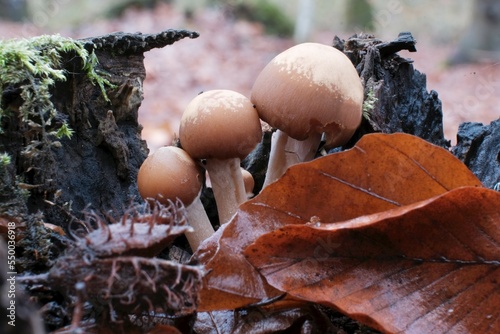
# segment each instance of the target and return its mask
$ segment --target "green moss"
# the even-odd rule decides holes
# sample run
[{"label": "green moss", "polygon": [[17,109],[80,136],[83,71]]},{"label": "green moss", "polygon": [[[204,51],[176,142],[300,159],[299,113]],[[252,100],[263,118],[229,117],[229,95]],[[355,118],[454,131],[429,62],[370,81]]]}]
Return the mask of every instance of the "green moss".
[{"label": "green moss", "polygon": [[0,168],[4,168],[8,166],[11,162],[11,158],[9,154],[4,152],[0,154]]},{"label": "green moss", "polygon": [[[61,60],[63,54],[73,53],[82,60],[82,69],[93,84],[99,85],[106,100],[108,100],[105,88],[113,85],[95,70],[98,63],[96,55],[88,52],[80,41],[55,35],[45,35],[27,39],[18,39],[0,40],[0,118],[10,113],[5,109],[4,92],[7,89],[19,88],[22,102],[19,108],[20,117],[29,127],[39,127],[46,138],[46,129],[58,113],[50,99],[50,89],[56,82],[65,81],[67,73],[62,66]],[[64,123],[61,128],[49,133],[52,134],[70,137],[72,133],[67,124]]]},{"label": "green moss", "polygon": [[71,139],[72,136],[74,132],[67,124],[68,123],[63,123],[63,125],[53,134],[59,139],[60,139],[64,137]]},{"label": "green moss", "polygon": [[371,111],[373,110],[378,99],[375,95],[374,91],[370,88],[364,101],[362,107],[362,113],[364,118],[368,120],[371,120]]}]

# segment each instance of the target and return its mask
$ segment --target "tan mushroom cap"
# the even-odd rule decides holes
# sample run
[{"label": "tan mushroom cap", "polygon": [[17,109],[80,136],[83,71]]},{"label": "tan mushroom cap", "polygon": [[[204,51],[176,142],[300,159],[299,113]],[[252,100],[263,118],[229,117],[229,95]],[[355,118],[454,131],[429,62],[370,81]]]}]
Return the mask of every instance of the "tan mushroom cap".
[{"label": "tan mushroom cap", "polygon": [[349,140],[361,122],[364,93],[359,75],[350,60],[340,51],[332,47],[317,43],[303,43],[290,48],[275,57],[262,71],[257,78],[252,89],[251,100],[255,105],[261,118],[272,126],[282,130],[291,137],[298,140],[305,140],[313,133],[325,133],[327,137],[327,145],[332,146],[342,145]]},{"label": "tan mushroom cap", "polygon": [[138,172],[138,186],[140,194],[144,198],[154,198],[166,205],[168,199],[174,201],[178,198],[182,201],[185,206],[189,206],[199,195],[202,185],[202,177],[200,169],[192,158],[183,150],[177,147],[171,146],[166,147],[161,147],[145,159]]},{"label": "tan mushroom cap", "polygon": [[260,119],[258,114],[250,100],[242,94],[229,90],[210,90],[202,93],[195,97],[187,106],[180,121],[179,136],[182,147],[195,159],[222,159],[237,158],[244,159],[261,140],[262,134]]}]

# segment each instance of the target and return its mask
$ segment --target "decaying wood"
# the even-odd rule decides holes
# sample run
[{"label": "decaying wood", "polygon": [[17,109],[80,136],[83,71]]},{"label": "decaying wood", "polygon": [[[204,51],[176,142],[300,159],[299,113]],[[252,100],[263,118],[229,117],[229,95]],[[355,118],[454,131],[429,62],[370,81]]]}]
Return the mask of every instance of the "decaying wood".
[{"label": "decaying wood", "polygon": [[457,136],[457,145],[452,149],[452,153],[465,163],[470,170],[480,179],[485,186],[496,190],[500,192],[500,118],[487,125],[475,122],[467,122],[460,125]]},{"label": "decaying wood", "polygon": [[[396,53],[402,50],[416,52],[416,42],[410,33],[401,33],[395,41],[384,42],[371,35],[356,35],[344,41],[336,37],[333,45],[348,55],[360,74],[365,90],[365,97],[371,90],[377,99],[374,107],[370,112],[367,120],[359,130],[364,133],[377,132],[389,133],[402,132],[415,135],[439,146],[449,147],[449,142],[444,138],[442,118],[443,118],[441,103],[436,92],[432,90],[428,92],[426,86],[426,76],[413,67],[412,60],[401,57]],[[356,141],[360,136],[355,136]]]},{"label": "decaying wood", "polygon": [[[169,45],[186,37],[195,38],[199,35],[195,32],[182,30],[167,30],[157,34],[130,34],[121,32],[82,40],[88,52],[94,51],[99,61],[97,70],[116,86],[107,90],[109,101],[105,99],[99,86],[93,84],[83,72],[81,60],[72,54],[66,54],[63,63],[68,75],[67,82],[57,83],[52,93],[52,100],[58,112],[56,122],[66,121],[74,131],[72,138],[61,139],[60,144],[43,148],[40,154],[27,156],[20,153],[24,146],[23,126],[18,118],[12,117],[4,124],[5,133],[0,136],[0,143],[13,158],[15,165],[9,168],[10,174],[3,177],[5,197],[20,199],[10,189],[16,189],[16,177],[29,187],[30,195],[26,202],[18,200],[18,207],[15,211],[18,215],[42,211],[45,221],[66,228],[73,216],[81,217],[83,209],[90,207],[98,212],[111,212],[111,216],[120,216],[127,205],[139,198],[136,182],[137,170],[149,152],[146,144],[141,138],[141,127],[138,122],[138,111],[143,98],[143,82],[146,75],[144,65],[144,52]],[[8,100],[15,102],[15,97]]]}]

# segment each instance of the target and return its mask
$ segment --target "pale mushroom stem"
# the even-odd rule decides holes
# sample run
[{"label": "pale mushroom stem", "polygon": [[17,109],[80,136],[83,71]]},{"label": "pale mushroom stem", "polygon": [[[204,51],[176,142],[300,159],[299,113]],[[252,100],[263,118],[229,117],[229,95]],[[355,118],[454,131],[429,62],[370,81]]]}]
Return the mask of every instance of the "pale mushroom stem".
[{"label": "pale mushroom stem", "polygon": [[240,158],[222,159],[207,159],[205,167],[209,175],[217,206],[220,224],[224,224],[228,222],[236,212],[240,204],[246,201],[246,195],[243,178],[240,168]]},{"label": "pale mushroom stem", "polygon": [[251,199],[249,198],[253,197],[253,189],[255,185],[255,181],[251,173],[246,170],[242,168],[240,168],[240,169],[242,173],[244,184],[246,195],[246,199]]},{"label": "pale mushroom stem", "polygon": [[208,218],[203,206],[199,196],[186,208],[187,217],[189,225],[193,228],[193,232],[186,232],[185,235],[191,248],[194,253],[202,242],[214,234],[214,230]]},{"label": "pale mushroom stem", "polygon": [[263,188],[281,177],[289,167],[295,164],[312,160],[315,156],[321,141],[321,134],[313,134],[306,139],[307,140],[300,141],[290,137],[284,132],[280,130],[276,130],[273,134],[271,140],[271,148],[267,171],[263,186]]}]

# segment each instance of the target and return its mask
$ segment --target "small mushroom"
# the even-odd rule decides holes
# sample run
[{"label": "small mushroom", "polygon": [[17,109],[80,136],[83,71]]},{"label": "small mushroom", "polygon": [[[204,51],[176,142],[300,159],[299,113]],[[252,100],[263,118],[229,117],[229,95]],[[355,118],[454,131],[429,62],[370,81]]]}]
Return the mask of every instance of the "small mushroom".
[{"label": "small mushroom", "polygon": [[195,159],[205,159],[205,166],[209,175],[218,209],[219,219],[221,224],[228,222],[235,213],[239,205],[246,200],[243,178],[240,169],[240,160],[247,156],[261,140],[262,132],[260,120],[257,112],[248,98],[241,94],[230,90],[210,90],[202,93],[195,97],[187,106],[180,121],[179,136],[181,145],[186,152]]},{"label": "small mushroom", "polygon": [[197,249],[201,242],[213,234],[214,230],[208,218],[200,199],[200,195],[202,186],[202,172],[194,160],[183,150],[177,147],[171,146],[161,147],[152,154],[148,156],[139,169],[137,181],[140,194],[145,199],[152,198],[164,204],[168,204],[168,200],[174,200],[179,199],[186,207],[188,223],[194,228],[194,232],[185,233],[193,252]]},{"label": "small mushroom", "polygon": [[271,153],[264,186],[278,179],[290,165],[313,159],[318,149],[323,133],[326,139],[325,147],[329,148],[343,145],[350,139],[361,122],[364,92],[358,73],[349,59],[340,50],[318,43],[303,43],[290,48],[275,57],[259,74],[252,88],[251,100],[255,105],[261,119],[278,129],[273,135],[271,142]]},{"label": "small mushroom", "polygon": [[251,198],[254,195],[253,190],[255,185],[255,181],[251,173],[245,169],[243,168],[241,168],[241,172],[243,177],[244,185],[247,198]]}]

